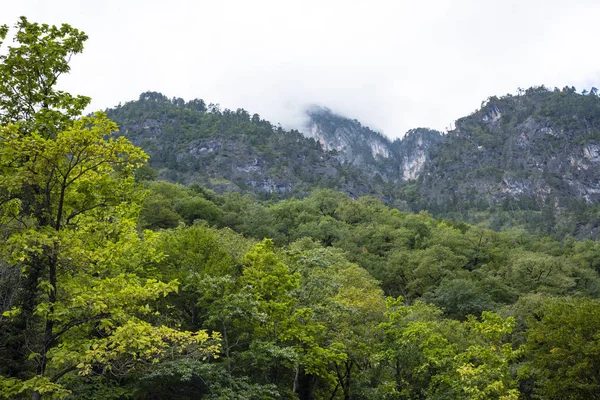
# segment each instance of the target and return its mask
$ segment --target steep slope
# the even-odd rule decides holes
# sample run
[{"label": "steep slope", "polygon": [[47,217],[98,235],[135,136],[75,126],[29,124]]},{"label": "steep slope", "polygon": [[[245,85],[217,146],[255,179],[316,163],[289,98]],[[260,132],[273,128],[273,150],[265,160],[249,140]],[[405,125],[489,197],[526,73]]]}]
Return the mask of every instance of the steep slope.
[{"label": "steep slope", "polygon": [[305,131],[306,136],[317,140],[325,151],[336,151],[338,159],[344,162],[350,163],[360,167],[378,165],[378,162],[388,159],[397,159],[398,154],[394,145],[384,136],[363,125],[359,121],[346,118],[336,114],[327,108],[314,106],[305,111],[309,119]]},{"label": "steep slope", "polygon": [[[456,129],[450,132],[427,164],[419,181],[419,194],[425,199],[430,210],[437,213],[464,212],[468,210],[535,211],[545,214],[547,220],[559,216],[573,216],[575,212],[581,214],[600,201],[600,98],[594,95],[581,96],[572,89],[550,91],[542,87],[529,89],[520,96],[492,97],[480,110],[456,122]],[[586,224],[580,219],[579,224]]]},{"label": "steep slope", "polygon": [[425,128],[410,129],[401,140],[396,140],[394,144],[398,150],[400,162],[399,171],[400,176],[404,181],[413,180],[419,178],[425,167],[430,161],[432,153],[435,152],[444,139],[444,136],[438,131]]},{"label": "steep slope", "polygon": [[107,111],[108,116],[120,125],[120,132],[149,153],[151,166],[158,171],[160,179],[187,184],[196,182],[219,192],[238,191],[259,194],[266,197],[301,195],[306,194],[315,188],[332,188],[345,191],[355,196],[369,194],[382,197],[386,190],[381,180],[373,180],[361,170],[350,165],[343,165],[332,153],[323,151],[318,143],[304,137],[298,131],[285,131],[260,118],[257,114],[251,115],[245,110],[220,110],[218,105],[211,104],[207,106],[202,100],[185,101],[178,98],[170,100],[160,93],[146,92],[137,100]]},{"label": "steep slope", "polygon": [[403,180],[412,180],[418,178],[431,153],[441,141],[443,137],[440,132],[424,128],[419,128],[411,130],[401,139],[393,141],[357,121],[336,114],[327,108],[314,106],[306,110],[308,121],[304,131],[305,136],[317,140],[325,151],[334,151],[337,159],[342,162],[351,164],[373,175],[378,174],[385,180],[397,183]]},{"label": "steep slope", "polygon": [[168,99],[159,93],[148,92],[141,95],[139,100],[108,111],[109,116],[121,126],[121,133],[151,154],[151,164],[159,173],[159,178],[187,184],[196,182],[220,192],[235,191],[269,197],[303,196],[318,188],[340,189],[353,196],[374,195],[392,206],[415,211],[426,209],[435,215],[478,223],[497,229],[517,226],[546,233],[594,238],[600,234],[600,99],[595,92],[586,96],[575,93],[573,88],[551,91],[541,88],[531,88],[517,96],[491,97],[477,112],[456,121],[456,129],[443,135],[436,131],[423,128],[410,130],[403,139],[392,141],[354,120],[340,116],[325,108],[308,109],[309,122],[303,135],[297,131],[286,131],[242,109],[221,111],[217,105],[207,105],[201,100]]}]

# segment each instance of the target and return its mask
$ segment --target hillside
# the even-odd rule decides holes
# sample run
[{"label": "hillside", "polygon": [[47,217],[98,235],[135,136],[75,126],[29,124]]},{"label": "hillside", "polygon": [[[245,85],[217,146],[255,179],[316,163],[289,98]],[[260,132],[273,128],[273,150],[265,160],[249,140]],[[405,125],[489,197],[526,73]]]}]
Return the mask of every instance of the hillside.
[{"label": "hillside", "polygon": [[420,175],[431,153],[443,139],[442,133],[434,130],[423,128],[409,130],[402,139],[397,139],[392,142],[389,138],[364,126],[358,121],[343,117],[326,108],[318,107],[311,107],[306,112],[309,119],[303,131],[306,136],[317,140],[325,151],[334,151],[338,160],[352,165],[372,175],[378,174],[385,180],[395,183],[415,179]]},{"label": "hillside", "polygon": [[[577,230],[593,237],[593,214],[597,209],[598,97],[534,88],[516,97],[491,98],[478,112],[457,122],[457,129],[445,136],[428,129],[413,129],[401,140],[392,142],[361,124],[325,110],[311,114],[313,138],[279,128],[244,110],[224,110],[200,100],[168,99],[157,92],[142,93],[140,99],[107,111],[122,127],[101,112],[82,116],[91,99],[60,91],[56,78],[68,71],[71,56],[80,52],[88,36],[74,27],[32,23],[21,16],[11,47],[1,47],[9,28],[0,27],[0,223],[0,399],[274,400],[487,399],[596,399],[600,397],[600,242],[556,235],[581,217]],[[444,215],[494,225],[502,232],[440,217]],[[147,154],[126,137],[150,152],[154,169],[147,165]],[[398,207],[435,211],[404,212]],[[509,229],[514,224],[531,229]]]},{"label": "hillside", "polygon": [[[568,231],[580,235],[596,235],[595,207],[600,199],[600,97],[593,95],[579,95],[572,88],[550,91],[542,87],[529,89],[519,96],[491,97],[482,108],[469,116],[456,120],[456,129],[447,133],[445,140],[426,165],[418,183],[418,193],[427,202],[426,207],[434,213],[446,215],[461,214],[474,221],[476,211],[486,211],[504,219],[520,220],[544,229],[549,233]],[[503,223],[497,218],[496,223]]]},{"label": "hillside", "polygon": [[198,99],[186,102],[179,98],[169,99],[158,92],[145,92],[136,100],[106,111],[108,116],[120,126],[119,133],[143,148],[150,156],[150,164],[156,171],[159,179],[185,184],[198,183],[219,193],[232,191],[257,195],[261,198],[285,198],[308,195],[313,189],[326,188],[344,191],[354,197],[368,195],[383,199],[386,203],[403,208],[408,207],[398,194],[398,183],[407,176],[417,177],[431,151],[442,138],[440,132],[424,129],[411,130],[404,139],[392,142],[386,137],[363,126],[357,121],[339,116],[327,109],[310,109],[306,111],[309,118],[308,134],[293,130],[287,131],[241,109],[234,111],[210,104]]},{"label": "hillside", "polygon": [[516,96],[492,97],[477,111],[456,121],[456,129],[444,134],[425,128],[411,129],[403,138],[393,141],[356,121],[337,115],[325,107],[312,107],[307,110],[308,121],[302,132],[287,131],[241,109],[233,111],[197,99],[187,102],[178,98],[170,100],[160,93],[146,92],[137,100],[107,111],[110,118],[120,124],[121,133],[146,150],[160,179],[186,184],[197,183],[221,193],[232,191],[255,194],[261,198],[303,197],[319,187],[340,190],[353,196],[372,195],[397,208],[414,211],[427,210],[436,215],[480,224],[497,229],[519,226],[542,233],[596,237],[600,220],[597,204],[600,200],[600,100],[595,91],[587,95],[579,95],[571,88],[551,91],[542,87],[529,89]]},{"label": "hillside", "polygon": [[199,183],[218,192],[234,191],[257,194],[263,197],[305,195],[315,188],[334,188],[358,195],[383,193],[385,189],[382,181],[373,181],[359,169],[344,164],[331,153],[322,150],[318,143],[306,138],[296,131],[286,131],[262,119],[257,114],[251,115],[245,110],[221,110],[218,105],[211,104],[207,106],[203,100],[185,101],[181,99],[170,100],[160,93],[148,92],[142,94],[138,100],[107,111],[108,116],[120,125],[120,133],[144,149],[151,157],[150,165],[158,172],[159,179],[188,184]]}]

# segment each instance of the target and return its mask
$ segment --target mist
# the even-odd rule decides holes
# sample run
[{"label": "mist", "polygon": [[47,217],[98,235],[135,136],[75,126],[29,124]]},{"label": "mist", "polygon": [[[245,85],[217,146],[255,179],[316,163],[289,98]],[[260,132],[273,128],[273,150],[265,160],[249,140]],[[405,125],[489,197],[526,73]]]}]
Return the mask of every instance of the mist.
[{"label": "mist", "polygon": [[73,58],[71,73],[62,80],[62,89],[93,97],[90,111],[114,106],[121,102],[135,99],[144,91],[159,91],[170,97],[201,98],[230,109],[243,108],[286,128],[302,128],[303,109],[310,104],[325,106],[395,139],[411,128],[422,127],[444,130],[455,120],[476,110],[490,96],[516,92],[520,88],[543,85],[550,87],[575,86],[579,91],[600,85],[600,54],[597,50],[597,23],[591,18],[600,15],[600,4],[592,0],[487,2],[475,1],[372,1],[368,2],[320,1],[284,2],[280,1],[109,1],[97,2],[59,0],[14,2],[3,0],[0,24],[13,25],[22,14],[32,21],[54,24],[69,23],[90,35],[84,53]]}]

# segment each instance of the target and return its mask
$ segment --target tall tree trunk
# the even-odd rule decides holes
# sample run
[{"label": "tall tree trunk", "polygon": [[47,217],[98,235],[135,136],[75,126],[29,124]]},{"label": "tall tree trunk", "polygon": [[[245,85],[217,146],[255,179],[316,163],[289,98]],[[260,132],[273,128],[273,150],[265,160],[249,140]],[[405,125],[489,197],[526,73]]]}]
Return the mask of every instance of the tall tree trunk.
[{"label": "tall tree trunk", "polygon": [[314,375],[306,374],[305,368],[299,367],[297,378],[297,382],[298,384],[296,388],[297,390],[299,400],[314,400],[313,393],[314,383],[315,379]]},{"label": "tall tree trunk", "polygon": [[345,365],[346,369],[345,374],[345,385],[343,386],[344,392],[344,400],[350,400],[351,398],[350,394],[351,374],[351,370],[353,365],[353,361],[345,361]]},{"label": "tall tree trunk", "polygon": [[[57,275],[58,253],[58,243],[55,243],[54,246],[46,248],[48,256],[46,259],[48,264],[48,277],[51,288],[48,298],[49,308],[49,313],[46,319],[42,347],[40,353],[40,362],[39,360],[37,375],[41,376],[45,376],[48,359],[47,361],[48,352],[55,346],[54,327],[54,307],[57,297]],[[41,392],[35,391],[32,396],[32,400],[37,400],[41,399]]]}]

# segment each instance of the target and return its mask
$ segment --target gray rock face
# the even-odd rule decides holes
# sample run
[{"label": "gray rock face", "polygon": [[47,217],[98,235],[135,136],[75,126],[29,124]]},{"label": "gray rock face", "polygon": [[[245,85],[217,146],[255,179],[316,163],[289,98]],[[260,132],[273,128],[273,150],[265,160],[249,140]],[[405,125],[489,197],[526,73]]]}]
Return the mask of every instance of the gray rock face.
[{"label": "gray rock face", "polygon": [[503,203],[539,210],[545,207],[550,207],[559,212],[573,202],[600,203],[600,99],[569,92],[554,92],[539,90],[530,92],[524,96],[493,98],[480,110],[470,116],[457,121],[455,130],[448,133],[447,138],[426,165],[420,184],[420,194],[441,209],[450,210],[479,201],[478,207],[488,207]]},{"label": "gray rock face", "polygon": [[403,139],[392,142],[386,137],[362,125],[358,121],[339,116],[326,108],[313,107],[307,111],[309,122],[304,131],[305,136],[316,140],[325,151],[334,151],[337,159],[344,163],[348,163],[365,170],[373,175],[377,174],[387,181],[398,182],[405,180],[413,180],[418,178],[428,160],[431,153],[443,139],[440,132],[423,128],[410,130]]},{"label": "gray rock face", "polygon": [[246,180],[246,184],[257,190],[258,190],[264,193],[275,194],[273,193],[282,194],[286,194],[292,191],[292,185],[289,183],[279,183],[270,178],[267,178],[261,181],[252,180],[250,179]]},{"label": "gray rock face", "polygon": [[338,159],[343,162],[352,164],[356,166],[373,165],[379,160],[390,158],[396,155],[391,142],[384,136],[362,125],[356,120],[352,120],[335,114],[326,108],[312,107],[306,111],[310,121],[303,131],[305,136],[316,140],[325,151],[335,151]]},{"label": "gray rock face", "polygon": [[431,156],[431,154],[443,140],[441,133],[437,131],[423,128],[409,130],[399,143],[399,151],[401,162],[399,172],[403,180],[414,180],[419,178]]},{"label": "gray rock face", "polygon": [[321,178],[335,180],[339,179],[339,172],[336,165],[323,158],[311,163],[305,155],[297,153],[292,160],[282,163],[283,159],[272,156],[267,156],[248,144],[235,138],[207,138],[193,140],[186,147],[186,151],[176,154],[177,169],[181,171],[177,180],[186,184],[200,181],[219,192],[226,191],[243,191],[247,188],[255,192],[284,195],[291,193],[295,185],[300,183],[294,171],[301,165],[310,166],[314,175]]}]

